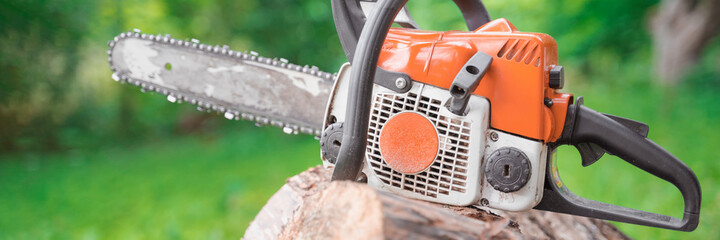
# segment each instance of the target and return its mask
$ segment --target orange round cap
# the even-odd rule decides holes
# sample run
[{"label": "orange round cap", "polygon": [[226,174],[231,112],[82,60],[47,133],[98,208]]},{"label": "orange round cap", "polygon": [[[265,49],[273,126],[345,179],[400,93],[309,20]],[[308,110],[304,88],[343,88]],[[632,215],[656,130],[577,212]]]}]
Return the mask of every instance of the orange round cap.
[{"label": "orange round cap", "polygon": [[421,172],[427,168],[433,163],[438,151],[438,138],[436,130],[433,124],[428,119],[417,113],[405,112],[396,115],[389,119],[381,130],[380,139],[380,151],[384,159],[391,168],[399,172],[407,174],[413,174]]}]

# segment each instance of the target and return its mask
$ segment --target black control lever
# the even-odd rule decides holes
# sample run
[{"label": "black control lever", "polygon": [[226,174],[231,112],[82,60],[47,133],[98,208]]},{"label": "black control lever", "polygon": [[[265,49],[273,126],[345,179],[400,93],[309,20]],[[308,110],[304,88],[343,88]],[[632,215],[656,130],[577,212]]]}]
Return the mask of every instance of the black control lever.
[{"label": "black control lever", "polygon": [[576,145],[586,143],[591,143],[643,170],[671,183],[679,189],[684,199],[684,214],[682,219],[618,206],[586,199],[574,194],[564,185],[559,177],[555,161],[548,161],[547,174],[543,200],[534,208],[538,209],[602,219],[683,231],[692,231],[698,226],[701,200],[701,191],[699,183],[693,171],[684,163],[655,143],[646,138],[647,130],[639,131],[626,127],[625,123],[595,111],[582,105],[582,97],[577,102],[569,107],[563,132],[561,137],[555,144],[560,145],[565,144]]},{"label": "black control lever", "polygon": [[479,51],[470,58],[460,70],[451,84],[450,89],[451,98],[447,107],[449,111],[457,115],[464,115],[471,95],[476,89],[492,62],[493,58],[489,55]]}]

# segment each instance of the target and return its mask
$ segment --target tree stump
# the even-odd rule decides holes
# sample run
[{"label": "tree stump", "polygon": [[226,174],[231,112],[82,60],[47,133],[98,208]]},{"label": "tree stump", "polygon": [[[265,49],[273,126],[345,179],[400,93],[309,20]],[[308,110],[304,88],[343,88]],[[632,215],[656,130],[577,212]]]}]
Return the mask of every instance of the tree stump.
[{"label": "tree stump", "polygon": [[479,208],[471,206],[465,207],[449,206],[411,199],[376,190],[364,184],[345,181],[339,182],[329,182],[331,171],[322,167],[315,167],[288,179],[285,185],[272,196],[247,229],[243,239],[447,239],[630,239],[612,225],[604,221],[562,214],[534,210],[514,213]]}]

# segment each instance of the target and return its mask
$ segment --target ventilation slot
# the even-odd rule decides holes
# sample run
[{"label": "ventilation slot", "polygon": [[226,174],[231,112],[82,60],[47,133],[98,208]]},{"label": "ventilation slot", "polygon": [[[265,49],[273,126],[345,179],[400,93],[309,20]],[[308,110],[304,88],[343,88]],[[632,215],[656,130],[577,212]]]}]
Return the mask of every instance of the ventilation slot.
[{"label": "ventilation slot", "polygon": [[522,40],[518,40],[512,47],[508,52],[505,57],[508,60],[510,60],[516,55],[519,50],[519,48],[523,48],[526,46],[527,42],[528,41]]},{"label": "ventilation slot", "polygon": [[[373,103],[368,132],[368,142],[366,154],[371,169],[384,184],[402,190],[414,192],[429,197],[435,198],[439,195],[448,195],[452,192],[466,193],[467,180],[471,122],[461,120],[438,114],[442,103],[440,100],[418,95],[413,92],[406,95],[390,94],[377,94]],[[403,174],[392,169],[382,158],[379,146],[379,138],[382,127],[391,116],[404,111],[412,111],[423,115],[429,119],[438,131],[439,149],[437,156],[431,166],[423,172],[415,174]]]},{"label": "ventilation slot", "polygon": [[507,60],[513,60],[517,62],[521,62],[528,65],[533,64],[536,66],[540,66],[541,51],[541,47],[538,42],[529,40],[519,39],[508,39],[497,54],[498,58],[503,58]]}]

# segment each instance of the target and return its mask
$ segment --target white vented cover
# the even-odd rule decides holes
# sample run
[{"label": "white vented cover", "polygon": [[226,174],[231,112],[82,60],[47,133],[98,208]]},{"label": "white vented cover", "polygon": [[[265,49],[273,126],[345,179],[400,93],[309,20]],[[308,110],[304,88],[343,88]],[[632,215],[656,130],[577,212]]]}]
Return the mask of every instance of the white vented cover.
[{"label": "white vented cover", "polygon": [[[471,97],[468,114],[464,116],[458,116],[451,113],[446,109],[445,104],[450,97],[447,90],[415,82],[412,89],[408,93],[400,94],[377,85],[375,87],[368,132],[368,142],[366,156],[368,183],[374,187],[386,190],[400,195],[454,205],[469,205],[477,202],[480,192],[481,173],[480,168],[485,145],[485,133],[488,123],[489,102],[484,98],[476,96]],[[432,122],[438,133],[439,150],[432,165],[418,174],[404,174],[391,169],[383,159],[379,146],[381,129],[388,119],[401,112],[414,112],[422,115]]]}]

